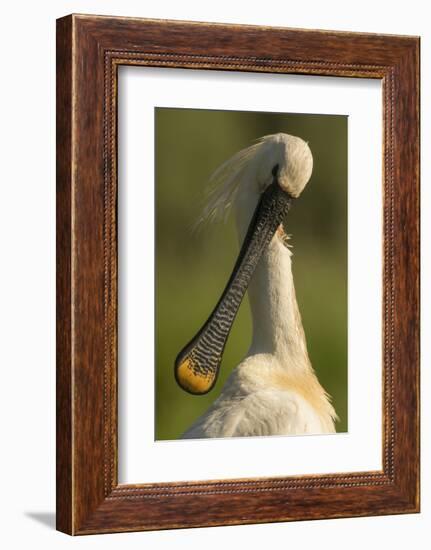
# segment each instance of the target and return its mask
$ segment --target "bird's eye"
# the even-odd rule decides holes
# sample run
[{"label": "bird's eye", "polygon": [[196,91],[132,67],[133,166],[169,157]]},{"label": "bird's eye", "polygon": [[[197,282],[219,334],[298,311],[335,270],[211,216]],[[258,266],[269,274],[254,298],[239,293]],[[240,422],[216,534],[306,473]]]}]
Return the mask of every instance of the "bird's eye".
[{"label": "bird's eye", "polygon": [[279,166],[279,164],[277,164],[273,167],[272,171],[272,175],[275,177],[276,177],[278,172]]}]

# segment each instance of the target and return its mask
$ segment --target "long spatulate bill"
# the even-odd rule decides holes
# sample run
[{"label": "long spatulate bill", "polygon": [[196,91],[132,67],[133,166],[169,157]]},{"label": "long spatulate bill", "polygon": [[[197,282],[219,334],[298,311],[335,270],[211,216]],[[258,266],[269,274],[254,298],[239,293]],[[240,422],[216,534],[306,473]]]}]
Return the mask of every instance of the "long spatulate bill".
[{"label": "long spatulate bill", "polygon": [[292,198],[289,194],[282,190],[275,176],[273,181],[263,193],[255,210],[231,276],[216,306],[206,322],[196,335],[182,350],[178,355],[175,362],[175,376],[178,383],[185,391],[194,394],[205,394],[213,388],[218,376],[223,353],[232,325],[258,262],[263,252],[270,242],[273,236],[289,209]]}]

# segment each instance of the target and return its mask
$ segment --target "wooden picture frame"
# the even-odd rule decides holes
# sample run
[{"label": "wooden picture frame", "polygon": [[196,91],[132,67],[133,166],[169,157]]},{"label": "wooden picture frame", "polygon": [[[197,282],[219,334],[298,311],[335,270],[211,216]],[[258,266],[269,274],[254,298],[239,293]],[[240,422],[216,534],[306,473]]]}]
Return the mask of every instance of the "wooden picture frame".
[{"label": "wooden picture frame", "polygon": [[[419,512],[419,37],[299,30],[294,29],[74,15],[57,20],[57,529],[69,534],[81,534],[267,522]],[[122,65],[296,74],[381,79],[383,86],[383,194],[384,198],[383,305],[383,470],[377,471],[288,477],[131,485],[119,485],[117,473],[117,262],[116,206],[117,188],[117,68]]]}]

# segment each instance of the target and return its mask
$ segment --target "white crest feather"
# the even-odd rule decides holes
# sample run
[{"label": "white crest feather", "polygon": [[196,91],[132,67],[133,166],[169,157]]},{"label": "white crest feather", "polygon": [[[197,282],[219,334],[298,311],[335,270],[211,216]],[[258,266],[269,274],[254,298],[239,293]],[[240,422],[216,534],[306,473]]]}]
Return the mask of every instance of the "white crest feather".
[{"label": "white crest feather", "polygon": [[261,146],[263,137],[258,142],[240,151],[235,154],[216,169],[210,177],[205,194],[204,207],[198,219],[195,224],[195,229],[202,224],[215,221],[225,220],[235,199],[238,188],[241,182],[243,173],[245,168]]}]

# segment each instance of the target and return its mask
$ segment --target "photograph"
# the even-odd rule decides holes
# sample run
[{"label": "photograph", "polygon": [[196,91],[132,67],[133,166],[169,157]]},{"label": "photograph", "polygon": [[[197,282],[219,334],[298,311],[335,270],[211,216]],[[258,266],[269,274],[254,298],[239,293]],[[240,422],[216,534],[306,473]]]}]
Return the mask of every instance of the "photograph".
[{"label": "photograph", "polygon": [[348,116],[307,113],[286,113],[155,107],[155,195],[156,243],[155,247],[156,397],[155,428],[156,440],[329,434],[348,431],[347,274]]}]

